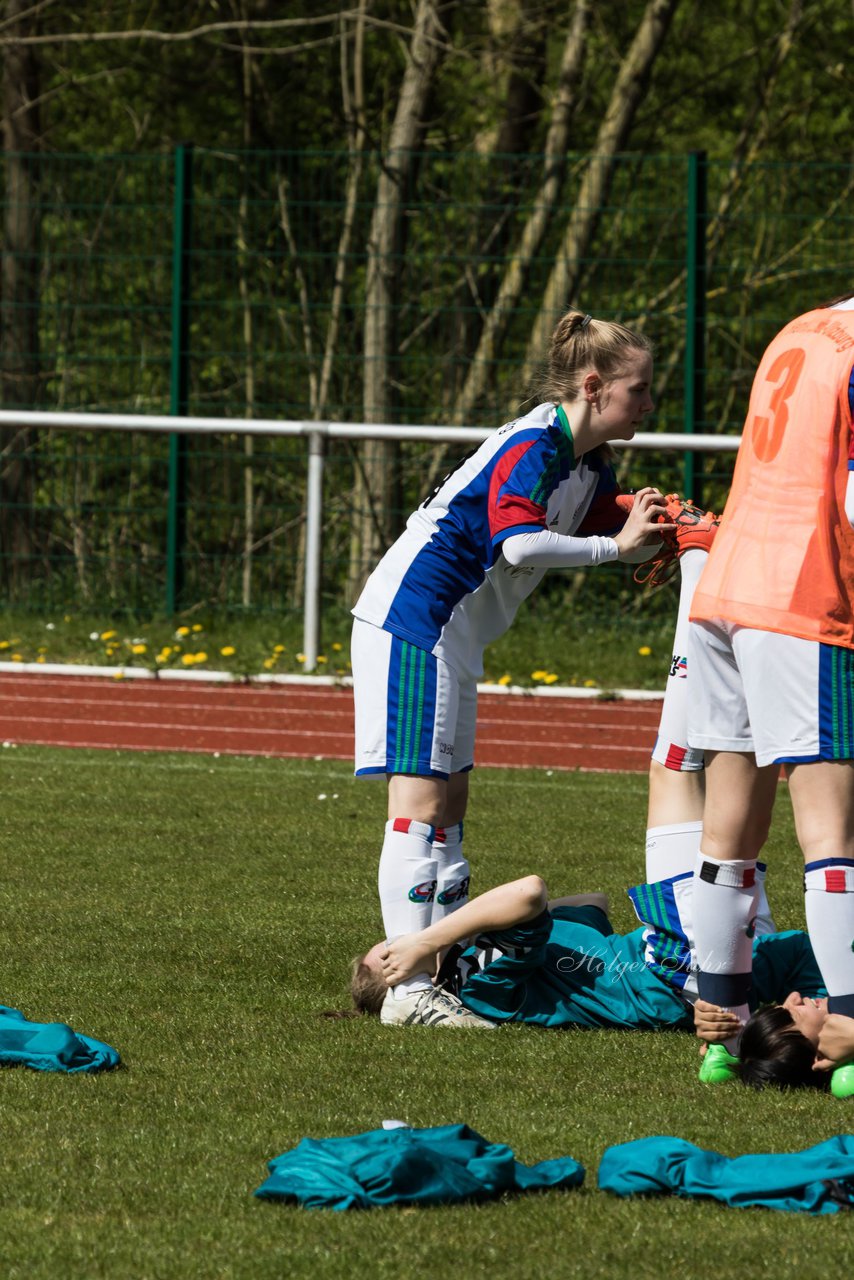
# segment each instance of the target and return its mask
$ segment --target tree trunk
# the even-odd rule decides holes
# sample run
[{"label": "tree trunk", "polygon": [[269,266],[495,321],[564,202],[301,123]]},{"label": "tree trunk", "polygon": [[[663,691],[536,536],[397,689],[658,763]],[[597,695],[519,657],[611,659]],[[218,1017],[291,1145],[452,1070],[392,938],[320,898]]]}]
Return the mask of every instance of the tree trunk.
[{"label": "tree trunk", "polygon": [[593,153],[588,163],[558,257],[547,284],[539,313],[530,338],[521,377],[522,384],[530,381],[546,350],[549,338],[558,319],[573,301],[582,273],[584,260],[590,249],[615,169],[617,154],[626,143],[638,108],[645,97],[649,76],[663,44],[679,0],[649,0],[631,46],[620,67],[605,116],[599,129]]},{"label": "tree trunk", "polygon": [[[367,249],[364,349],[363,413],[366,423],[386,422],[391,412],[391,361],[395,327],[393,310],[398,270],[395,250],[406,185],[414,160],[413,152],[420,137],[426,102],[441,55],[437,41],[440,30],[435,0],[418,0],[414,28],[393,126],[379,176]],[[348,589],[351,599],[356,597],[369,571],[391,541],[395,532],[394,501],[398,449],[390,442],[366,441],[359,451],[354,486],[354,509],[350,555]]]},{"label": "tree trunk", "polygon": [[552,118],[546,140],[541,184],[532,202],[532,211],[524,227],[518,249],[510,259],[493,306],[488,315],[464,385],[455,406],[453,417],[458,424],[466,424],[473,408],[486,390],[497,351],[524,290],[531,264],[539,251],[556,210],[563,177],[573,111],[576,101],[576,90],[585,52],[585,36],[591,15],[591,0],[577,0],[564,50]]},{"label": "tree trunk", "polygon": [[493,43],[484,61],[486,70],[494,87],[495,99],[503,102],[503,114],[476,140],[477,151],[505,156],[527,152],[542,109],[544,76],[546,61],[546,20],[542,15],[542,5],[528,0],[488,0],[487,9],[489,30]]},{"label": "tree trunk", "polygon": [[[38,202],[38,153],[40,146],[39,97],[39,67],[33,47],[8,44],[3,48],[3,143],[5,151],[6,205],[2,259],[2,299],[0,303],[0,403],[7,408],[34,408],[39,402],[39,346],[38,333],[40,212]],[[2,541],[1,577],[8,594],[17,595],[29,577],[29,561],[35,547],[31,522],[34,491],[34,433],[8,426],[0,430],[0,537]],[[6,0],[6,34],[34,35],[36,20],[28,0]]]}]

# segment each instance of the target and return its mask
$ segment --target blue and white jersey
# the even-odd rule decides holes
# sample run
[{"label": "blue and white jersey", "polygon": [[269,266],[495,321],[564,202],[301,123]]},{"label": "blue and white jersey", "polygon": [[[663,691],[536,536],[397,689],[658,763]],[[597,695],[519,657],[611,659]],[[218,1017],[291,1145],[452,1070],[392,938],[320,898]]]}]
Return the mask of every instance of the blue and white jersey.
[{"label": "blue and white jersey", "polygon": [[521,418],[506,424],[469,456],[410,517],[405,530],[374,570],[352,612],[356,616],[440,657],[462,675],[481,676],[483,648],[507,631],[520,605],[542,579],[545,567],[510,566],[501,554],[502,542],[511,535],[545,530],[565,535],[578,532],[597,497],[612,527],[589,527],[587,533],[615,533],[625,517],[614,519],[613,496],[617,490],[612,468],[593,453],[576,459],[570,426],[562,409],[546,402]]}]

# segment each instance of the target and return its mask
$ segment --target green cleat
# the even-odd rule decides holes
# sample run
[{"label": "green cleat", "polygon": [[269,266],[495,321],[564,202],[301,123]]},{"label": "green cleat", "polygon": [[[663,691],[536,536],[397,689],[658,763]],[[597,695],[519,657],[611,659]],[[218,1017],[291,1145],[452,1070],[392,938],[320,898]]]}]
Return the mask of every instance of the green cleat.
[{"label": "green cleat", "polygon": [[[699,1080],[704,1083],[719,1084],[726,1083],[738,1077],[739,1059],[731,1054],[724,1045],[715,1043],[708,1045],[699,1070]],[[854,1074],[852,1074],[852,1091],[854,1091]]]},{"label": "green cleat", "polygon": [[836,1068],[832,1071],[830,1088],[833,1096],[839,1099],[844,1099],[854,1096],[854,1063]]}]

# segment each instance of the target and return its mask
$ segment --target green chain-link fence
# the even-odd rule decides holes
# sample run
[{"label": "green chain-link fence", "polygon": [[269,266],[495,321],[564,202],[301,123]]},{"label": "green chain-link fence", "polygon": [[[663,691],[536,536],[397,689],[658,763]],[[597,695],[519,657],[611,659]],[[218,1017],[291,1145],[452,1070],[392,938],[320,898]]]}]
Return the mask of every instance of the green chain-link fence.
[{"label": "green chain-link fence", "polygon": [[[567,156],[561,191],[494,351],[477,354],[509,269],[519,265],[523,232],[542,201],[544,158],[427,153],[411,158],[392,249],[378,265],[369,258],[381,157],[313,153],[228,153],[181,149],[175,156],[30,156],[37,248],[18,251],[6,198],[0,372],[4,408],[159,413],[230,417],[498,425],[513,415],[529,393],[533,368],[528,346],[555,262],[565,255],[573,216],[585,229],[573,244],[572,295],[560,300],[644,329],[657,345],[657,429],[725,432],[740,430],[753,371],[766,341],[786,318],[852,286],[851,165],[751,165],[736,169],[696,156],[623,155],[614,162],[600,209],[579,208],[584,176],[597,157]],[[304,441],[222,435],[194,438],[2,428],[0,572],[4,602],[38,610],[76,605],[155,612],[197,603],[229,609],[284,610],[301,608],[306,460]],[[343,612],[371,557],[353,542],[367,500],[359,485],[362,445],[330,450],[325,469],[323,583],[326,608]],[[630,452],[620,456],[627,487],[649,478],[718,506],[726,494],[731,458]],[[464,448],[415,443],[386,450],[394,481],[384,493],[386,536]],[[384,273],[387,371],[382,403],[366,404],[366,362],[377,358],[366,337],[372,270]],[[574,592],[591,610],[630,600],[622,569],[578,581]],[[472,399],[469,380],[479,358],[484,362],[482,386]],[[170,580],[169,549],[183,572]]]}]

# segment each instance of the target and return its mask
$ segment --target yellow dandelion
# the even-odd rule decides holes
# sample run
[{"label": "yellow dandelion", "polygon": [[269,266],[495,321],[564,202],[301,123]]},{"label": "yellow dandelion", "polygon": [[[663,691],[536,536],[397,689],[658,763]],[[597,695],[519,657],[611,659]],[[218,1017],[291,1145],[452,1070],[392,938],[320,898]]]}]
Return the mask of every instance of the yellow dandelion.
[{"label": "yellow dandelion", "polygon": [[120,670],[113,673],[113,679],[117,681],[124,679],[124,673]]},{"label": "yellow dandelion", "polygon": [[114,630],[108,630],[100,633],[100,639],[103,641],[107,641],[115,637],[118,633]]},{"label": "yellow dandelion", "polygon": [[554,673],[550,673],[544,676],[544,681],[547,685],[551,685],[555,683],[558,679],[558,675]]},{"label": "yellow dandelion", "polygon": [[194,633],[200,632],[204,629],[202,624],[193,624],[192,629]]},{"label": "yellow dandelion", "polygon": [[191,666],[195,661],[195,654],[187,653],[183,654],[181,660],[183,665],[187,666]]},{"label": "yellow dandelion", "polygon": [[164,663],[167,659],[162,653],[156,655],[155,660],[158,663]]},{"label": "yellow dandelion", "polygon": [[326,664],[329,661],[325,655],[318,655],[316,660],[318,665]]},{"label": "yellow dandelion", "polygon": [[200,651],[195,654],[195,661],[197,664],[206,662],[208,657],[207,653],[204,651]]},{"label": "yellow dandelion", "polygon": [[343,647],[341,643],[336,642],[331,645],[332,652],[340,652]]},{"label": "yellow dandelion", "polygon": [[221,656],[228,657],[235,655],[235,650],[234,646],[226,645],[220,649]]},{"label": "yellow dandelion", "polygon": [[180,626],[176,631],[176,636],[184,637],[190,634],[190,628],[186,626]]},{"label": "yellow dandelion", "polygon": [[638,652],[639,656],[647,657],[651,655],[651,649],[648,645],[644,645],[638,648]]},{"label": "yellow dandelion", "polygon": [[306,655],[303,653],[298,653],[294,656],[296,656],[296,661],[303,664],[306,660]]},{"label": "yellow dandelion", "polygon": [[285,652],[285,646],[281,645],[282,644],[278,644],[273,647],[273,654],[280,654]]},{"label": "yellow dandelion", "polygon": [[131,650],[133,654],[143,654],[147,652],[147,644],[143,643],[136,643],[131,646]]},{"label": "yellow dandelion", "polygon": [[531,678],[535,680],[543,680],[548,673],[544,670],[536,670],[531,673]]},{"label": "yellow dandelion", "polygon": [[63,616],[63,620],[66,624],[72,621],[72,615],[67,614]]},{"label": "yellow dandelion", "polygon": [[596,681],[592,679],[588,679],[584,681],[584,688],[591,688],[596,687]]},{"label": "yellow dandelion", "polygon": [[13,653],[11,656],[12,661],[19,662],[23,661],[23,656],[19,653]]},{"label": "yellow dandelion", "polygon": [[506,686],[510,684],[512,677],[508,672],[499,677],[496,683],[500,686]]},{"label": "yellow dandelion", "polygon": [[39,655],[36,659],[37,663],[45,663],[46,659],[43,655]]},{"label": "yellow dandelion", "polygon": [[37,650],[38,654],[44,654],[48,652],[47,646],[39,646]]},{"label": "yellow dandelion", "polygon": [[269,657],[264,660],[263,664],[266,669],[271,670],[275,665],[275,659]]},{"label": "yellow dandelion", "polygon": [[164,645],[161,649],[161,655],[163,658],[167,658],[171,655],[173,651],[171,647]]},{"label": "yellow dandelion", "polygon": [[4,650],[10,647],[10,641],[0,641],[0,650]]}]

